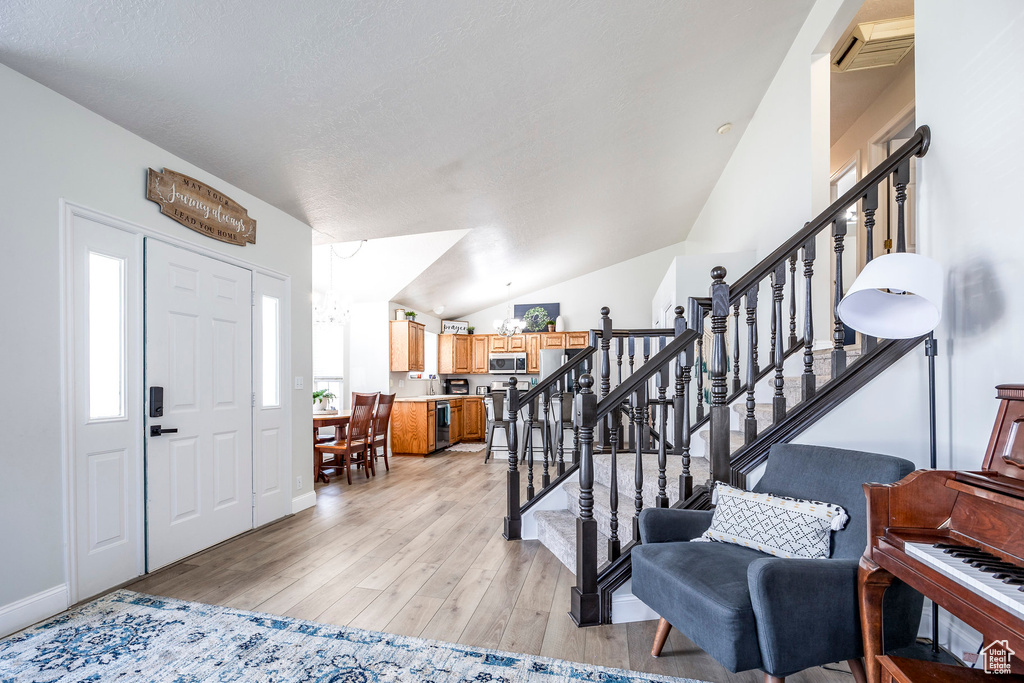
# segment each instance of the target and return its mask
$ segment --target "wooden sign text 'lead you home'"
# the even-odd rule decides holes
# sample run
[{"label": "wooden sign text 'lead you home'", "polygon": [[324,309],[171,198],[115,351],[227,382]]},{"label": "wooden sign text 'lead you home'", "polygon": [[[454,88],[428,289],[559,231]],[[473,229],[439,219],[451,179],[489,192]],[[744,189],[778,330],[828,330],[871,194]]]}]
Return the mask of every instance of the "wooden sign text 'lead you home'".
[{"label": "wooden sign text 'lead you home'", "polygon": [[203,183],[190,177],[165,168],[162,173],[150,168],[148,172],[147,192],[146,198],[160,205],[162,213],[190,229],[220,241],[243,246],[247,243],[256,244],[256,220],[248,216],[247,210],[225,195]]}]

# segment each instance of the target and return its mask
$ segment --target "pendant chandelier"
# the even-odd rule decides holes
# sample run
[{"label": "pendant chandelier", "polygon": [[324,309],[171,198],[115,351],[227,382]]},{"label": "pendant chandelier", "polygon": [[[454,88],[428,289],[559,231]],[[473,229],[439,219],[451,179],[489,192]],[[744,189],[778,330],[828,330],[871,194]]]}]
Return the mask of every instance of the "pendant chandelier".
[{"label": "pendant chandelier", "polygon": [[523,322],[513,317],[513,308],[511,302],[511,282],[507,283],[507,305],[506,316],[504,320],[495,320],[493,324],[497,334],[508,337],[521,333],[523,329]]}]

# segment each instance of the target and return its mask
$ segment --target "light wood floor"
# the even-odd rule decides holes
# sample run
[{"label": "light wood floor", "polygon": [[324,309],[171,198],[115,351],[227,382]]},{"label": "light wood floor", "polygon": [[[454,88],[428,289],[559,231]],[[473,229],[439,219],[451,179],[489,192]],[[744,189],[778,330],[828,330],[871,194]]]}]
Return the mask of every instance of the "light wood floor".
[{"label": "light wood floor", "polygon": [[[385,474],[382,461],[377,476],[368,480],[354,473],[351,487],[341,477],[317,486],[317,506],[209,550],[126,586],[134,591],[336,624],[648,672],[713,681],[762,681],[759,672],[731,674],[674,630],[660,659],[649,657],[656,621],[577,629],[567,614],[573,574],[537,541],[506,542],[501,536],[507,459],[483,464],[482,453],[452,453],[423,458],[391,458],[391,471]],[[789,678],[794,683],[849,683],[853,678],[847,672],[818,668]]]}]

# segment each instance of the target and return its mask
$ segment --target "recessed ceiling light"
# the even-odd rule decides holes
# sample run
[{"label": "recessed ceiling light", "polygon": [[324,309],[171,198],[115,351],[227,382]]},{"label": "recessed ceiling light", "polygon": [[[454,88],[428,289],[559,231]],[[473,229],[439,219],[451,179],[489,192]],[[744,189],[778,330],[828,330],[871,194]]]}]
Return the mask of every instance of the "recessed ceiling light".
[{"label": "recessed ceiling light", "polygon": [[722,135],[726,134],[731,131],[732,127],[732,123],[725,123],[718,128],[717,131],[718,134]]}]

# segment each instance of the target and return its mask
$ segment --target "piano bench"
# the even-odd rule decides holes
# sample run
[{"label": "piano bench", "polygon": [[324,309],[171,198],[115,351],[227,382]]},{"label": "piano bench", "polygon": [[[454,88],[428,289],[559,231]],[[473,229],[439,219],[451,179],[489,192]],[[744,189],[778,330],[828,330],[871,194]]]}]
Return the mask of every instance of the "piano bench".
[{"label": "piano bench", "polygon": [[1024,683],[1024,676],[1015,674],[1005,674],[993,675],[985,674],[983,670],[897,657],[877,656],[881,669],[881,683],[976,683],[997,681],[1001,683]]}]

